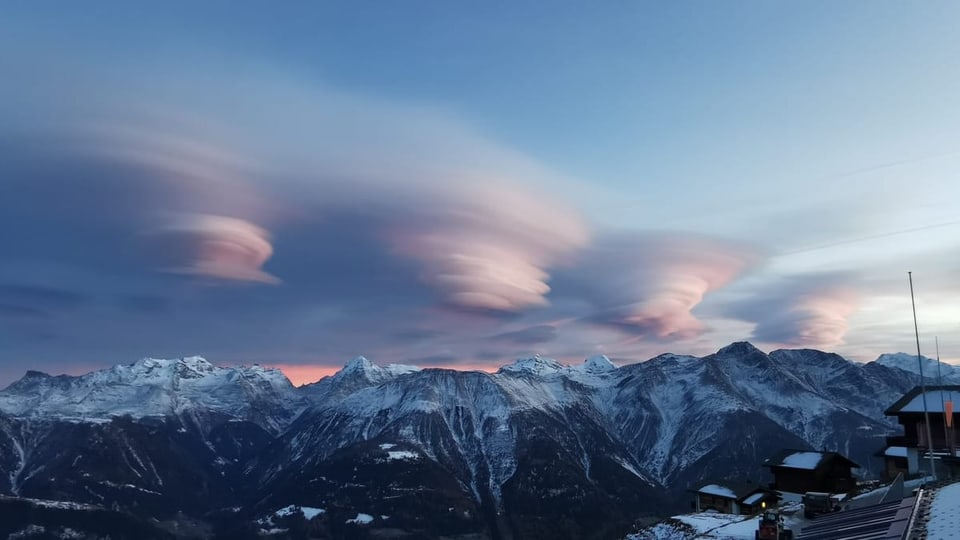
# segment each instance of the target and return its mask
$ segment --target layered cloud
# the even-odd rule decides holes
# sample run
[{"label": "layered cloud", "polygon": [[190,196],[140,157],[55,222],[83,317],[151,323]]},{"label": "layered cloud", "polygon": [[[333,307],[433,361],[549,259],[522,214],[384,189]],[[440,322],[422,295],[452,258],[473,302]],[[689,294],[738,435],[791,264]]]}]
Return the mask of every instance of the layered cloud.
[{"label": "layered cloud", "polygon": [[493,340],[505,341],[509,343],[520,345],[536,345],[556,340],[558,335],[556,326],[544,324],[526,327],[520,330],[505,332],[492,336]]},{"label": "layered cloud", "polygon": [[[105,80],[96,93],[79,84],[74,96],[84,113],[59,109],[60,118],[47,117],[42,102],[35,103],[34,119],[0,131],[0,174],[7,189],[0,200],[0,231],[30,231],[13,239],[0,260],[0,318],[28,320],[17,336],[44,336],[44,340],[21,337],[0,344],[9,353],[50,359],[68,351],[83,351],[83,361],[127,361],[142,355],[206,354],[219,359],[292,365],[318,361],[335,366],[360,353],[384,362],[414,360],[430,365],[479,367],[537,351],[564,358],[602,351],[620,355],[636,353],[638,341],[662,351],[665,342],[702,339],[712,322],[699,312],[703,301],[745,275],[764,255],[753,246],[704,235],[657,231],[612,232],[594,228],[569,199],[571,181],[535,161],[466,128],[464,122],[441,110],[387,102],[256,72],[247,77],[187,76],[179,71],[158,69],[163,79],[189,81],[172,93],[154,81]],[[801,345],[837,343],[854,300],[843,287],[816,288],[814,279],[806,289],[798,283],[756,293],[765,300],[743,305],[736,318],[755,322],[755,339]],[[71,303],[71,287],[84,293],[70,308],[83,313],[67,327],[45,313]],[[195,287],[196,283],[244,283],[248,287]],[[45,280],[33,268],[59,268]]]},{"label": "layered cloud", "polygon": [[507,187],[478,189],[467,185],[462,199],[450,201],[447,206],[429,215],[421,214],[415,226],[399,225],[389,236],[397,253],[416,259],[423,264],[422,278],[424,282],[438,289],[451,304],[467,308],[514,312],[548,304],[550,268],[571,255],[586,243],[587,235],[586,228],[573,211],[558,205],[550,205],[545,199]]},{"label": "layered cloud", "polygon": [[[208,75],[195,77],[185,91],[166,93],[150,81],[109,81],[119,90],[83,93],[84,85],[78,85],[78,101],[85,102],[83,110],[55,125],[38,108],[33,137],[50,141],[50,155],[106,171],[107,178],[92,181],[106,192],[128,193],[126,199],[143,205],[134,212],[109,208],[123,228],[144,232],[158,270],[225,280],[276,284],[284,280],[283,272],[269,273],[262,268],[287,232],[325,237],[330,229],[345,239],[380,243],[381,265],[417,264],[419,282],[434,289],[450,307],[512,313],[549,304],[551,267],[569,259],[588,239],[587,225],[577,212],[544,186],[564,180],[527,158],[475,134],[441,112],[353,97],[324,87],[278,82],[278,77],[252,77],[244,83],[251,94],[266,98],[254,107],[222,79]],[[183,73],[167,75],[168,79],[184,79]],[[68,182],[54,174],[51,183]]]},{"label": "layered cloud", "polygon": [[730,314],[739,319],[756,324],[751,337],[761,342],[790,346],[830,349],[842,344],[849,326],[848,319],[858,308],[861,295],[854,285],[853,276],[846,274],[796,276],[783,279],[755,290],[748,299],[730,305]]},{"label": "layered cloud", "polygon": [[660,339],[688,339],[700,334],[704,328],[703,322],[694,315],[693,311],[706,295],[726,285],[747,270],[760,256],[756,249],[745,245],[705,236],[685,233],[636,232],[612,235],[601,238],[582,254],[580,261],[568,278],[571,289],[584,294],[596,312],[588,319],[595,323],[614,327],[631,334]]},{"label": "layered cloud", "polygon": [[257,225],[241,219],[205,214],[180,215],[149,233],[158,244],[176,251],[183,251],[187,260],[182,265],[167,267],[164,271],[226,280],[258,282],[272,284],[280,283],[278,279],[262,270],[262,266],[273,254],[269,233]]}]

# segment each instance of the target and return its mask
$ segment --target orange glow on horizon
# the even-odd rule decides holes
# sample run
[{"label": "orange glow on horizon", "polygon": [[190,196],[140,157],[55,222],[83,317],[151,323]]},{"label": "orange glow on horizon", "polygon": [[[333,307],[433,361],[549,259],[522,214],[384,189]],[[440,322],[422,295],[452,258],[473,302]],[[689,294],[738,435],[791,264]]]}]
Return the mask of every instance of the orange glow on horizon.
[{"label": "orange glow on horizon", "polygon": [[[339,371],[342,367],[314,365],[275,364],[268,366],[281,370],[295,387],[317,382],[324,377],[333,375]],[[457,364],[450,364],[423,366],[418,366],[424,369],[436,368],[441,369],[450,369],[460,371],[481,371],[489,373],[497,372],[501,364],[477,363],[459,363]]]},{"label": "orange glow on horizon", "polygon": [[316,382],[322,378],[328,376],[335,374],[341,368],[327,366],[311,365],[300,365],[275,364],[268,366],[281,370],[294,386],[300,386]]}]

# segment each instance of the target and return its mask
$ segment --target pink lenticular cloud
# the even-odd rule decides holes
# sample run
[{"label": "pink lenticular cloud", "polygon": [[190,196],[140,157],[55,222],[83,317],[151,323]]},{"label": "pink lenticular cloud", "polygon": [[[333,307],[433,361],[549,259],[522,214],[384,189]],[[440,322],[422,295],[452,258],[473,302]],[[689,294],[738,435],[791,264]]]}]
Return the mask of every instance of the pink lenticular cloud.
[{"label": "pink lenticular cloud", "polygon": [[425,266],[421,274],[423,281],[441,291],[448,302],[464,307],[505,311],[515,311],[528,307],[545,305],[550,288],[546,282],[549,275],[542,266],[547,261],[535,254],[523,251],[521,246],[511,245],[509,239],[486,238],[482,231],[424,231],[403,236],[399,240],[398,252],[419,259]]},{"label": "pink lenticular cloud", "polygon": [[578,286],[586,289],[600,313],[592,319],[596,322],[614,326],[626,331],[652,337],[688,339],[700,335],[705,325],[691,312],[706,295],[730,283],[757,259],[755,251],[745,246],[697,235],[674,233],[637,233],[606,238],[586,252],[583,263],[576,269]]},{"label": "pink lenticular cloud", "polygon": [[423,266],[421,280],[441,291],[447,302],[461,307],[511,312],[548,304],[550,267],[561,263],[587,242],[587,229],[577,214],[571,210],[516,186],[486,183],[469,185],[459,192],[441,190],[439,207],[423,212],[417,212],[412,226],[400,226],[388,235],[396,253],[418,260]]},{"label": "pink lenticular cloud", "polygon": [[[94,146],[85,150],[111,160],[136,164],[149,170],[169,193],[166,211],[242,218],[247,222],[189,223],[169,227],[165,235],[193,237],[193,263],[173,268],[177,272],[243,281],[276,282],[259,268],[272,252],[268,236],[252,222],[269,221],[275,229],[296,220],[320,226],[315,216],[362,216],[384,232],[386,250],[419,263],[421,281],[440,292],[448,304],[474,309],[514,312],[548,304],[551,271],[587,243],[587,227],[576,211],[551,197],[559,179],[544,167],[477,134],[440,114],[426,115],[421,110],[358,98],[297,84],[267,84],[270,89],[283,95],[256,112],[237,116],[234,107],[217,107],[202,113],[185,104],[172,115],[150,110],[97,129]],[[294,128],[265,137],[280,121]],[[275,103],[304,103],[293,111]],[[229,102],[232,88],[216,92]],[[312,136],[289,137],[299,130]],[[537,189],[533,184],[547,185],[552,189]]]},{"label": "pink lenticular cloud", "polygon": [[248,221],[224,216],[196,214],[179,216],[168,224],[151,232],[155,236],[164,241],[181,245],[190,259],[184,265],[167,268],[167,272],[201,276],[225,280],[255,282],[271,284],[279,283],[279,279],[263,271],[260,267],[274,254],[268,231]]},{"label": "pink lenticular cloud", "polygon": [[840,285],[805,292],[797,296],[792,304],[785,302],[779,311],[773,311],[759,321],[754,333],[758,338],[791,346],[809,347],[827,349],[841,344],[848,328],[848,317],[855,312],[859,304],[859,296],[852,288]]},{"label": "pink lenticular cloud", "polygon": [[753,290],[750,296],[733,305],[728,314],[737,319],[755,324],[752,338],[761,342],[779,346],[806,347],[829,349],[842,343],[848,328],[848,319],[859,308],[860,296],[857,287],[860,278],[854,274],[833,273],[825,274],[797,275],[779,280],[758,290]]}]

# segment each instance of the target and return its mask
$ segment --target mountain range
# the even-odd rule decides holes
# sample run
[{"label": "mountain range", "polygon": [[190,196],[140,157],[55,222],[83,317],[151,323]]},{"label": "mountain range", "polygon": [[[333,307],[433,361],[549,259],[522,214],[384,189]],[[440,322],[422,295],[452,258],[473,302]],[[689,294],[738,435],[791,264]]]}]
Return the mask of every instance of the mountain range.
[{"label": "mountain range", "polygon": [[[741,341],[704,357],[665,354],[644,362],[618,367],[601,355],[571,367],[541,356],[522,358],[494,373],[377,365],[359,356],[333,376],[296,388],[278,370],[260,367],[217,367],[199,357],[166,360],[148,359],[75,377],[31,372],[0,392],[0,494],[0,516],[6,503],[47,507],[42,501],[67,501],[157,526],[157,536],[251,538],[270,533],[273,538],[345,537],[412,538],[609,538],[625,532],[636,519],[682,510],[688,488],[705,479],[735,477],[764,482],[760,462],[782,448],[838,450],[860,464],[863,476],[876,475],[881,470],[873,455],[898,428],[882,411],[919,382],[916,355],[886,355],[864,365],[818,350],[778,350],[767,354]],[[960,383],[960,370],[944,366],[944,383]],[[25,530],[0,518],[0,532]],[[49,528],[49,515],[31,525]],[[76,514],[85,510],[70,507],[59,511]]]}]

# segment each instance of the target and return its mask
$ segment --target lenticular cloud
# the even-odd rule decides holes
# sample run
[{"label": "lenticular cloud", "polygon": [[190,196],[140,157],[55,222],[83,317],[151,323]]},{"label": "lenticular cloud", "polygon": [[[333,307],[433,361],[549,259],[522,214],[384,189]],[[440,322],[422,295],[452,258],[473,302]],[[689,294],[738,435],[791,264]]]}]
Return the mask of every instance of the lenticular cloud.
[{"label": "lenticular cloud", "polygon": [[272,256],[273,250],[267,230],[245,220],[222,216],[197,214],[178,217],[167,224],[152,231],[152,235],[162,240],[165,245],[174,245],[189,258],[183,265],[168,267],[165,271],[233,281],[244,281],[275,284],[280,281],[260,268]]},{"label": "lenticular cloud", "polygon": [[840,284],[829,284],[822,286],[811,286],[805,290],[794,291],[792,295],[785,297],[775,306],[770,306],[765,317],[757,317],[754,337],[758,340],[794,346],[822,348],[829,348],[842,344],[848,328],[848,319],[856,310],[859,303],[859,296],[851,287]]},{"label": "lenticular cloud", "polygon": [[481,189],[474,187],[455,193],[442,193],[444,211],[417,215],[410,227],[399,226],[391,238],[396,252],[419,261],[423,265],[421,279],[441,292],[448,303],[464,308],[512,312],[548,304],[550,267],[561,262],[587,242],[587,229],[575,212],[514,187],[487,185]]},{"label": "lenticular cloud", "polygon": [[738,276],[757,259],[756,252],[745,246],[697,235],[663,232],[624,234],[603,238],[586,251],[582,262],[573,274],[572,285],[584,292],[598,310],[590,319],[595,323],[611,326],[630,333],[659,338],[688,338],[696,336],[704,330],[704,324],[691,312],[707,294],[726,285]]}]

